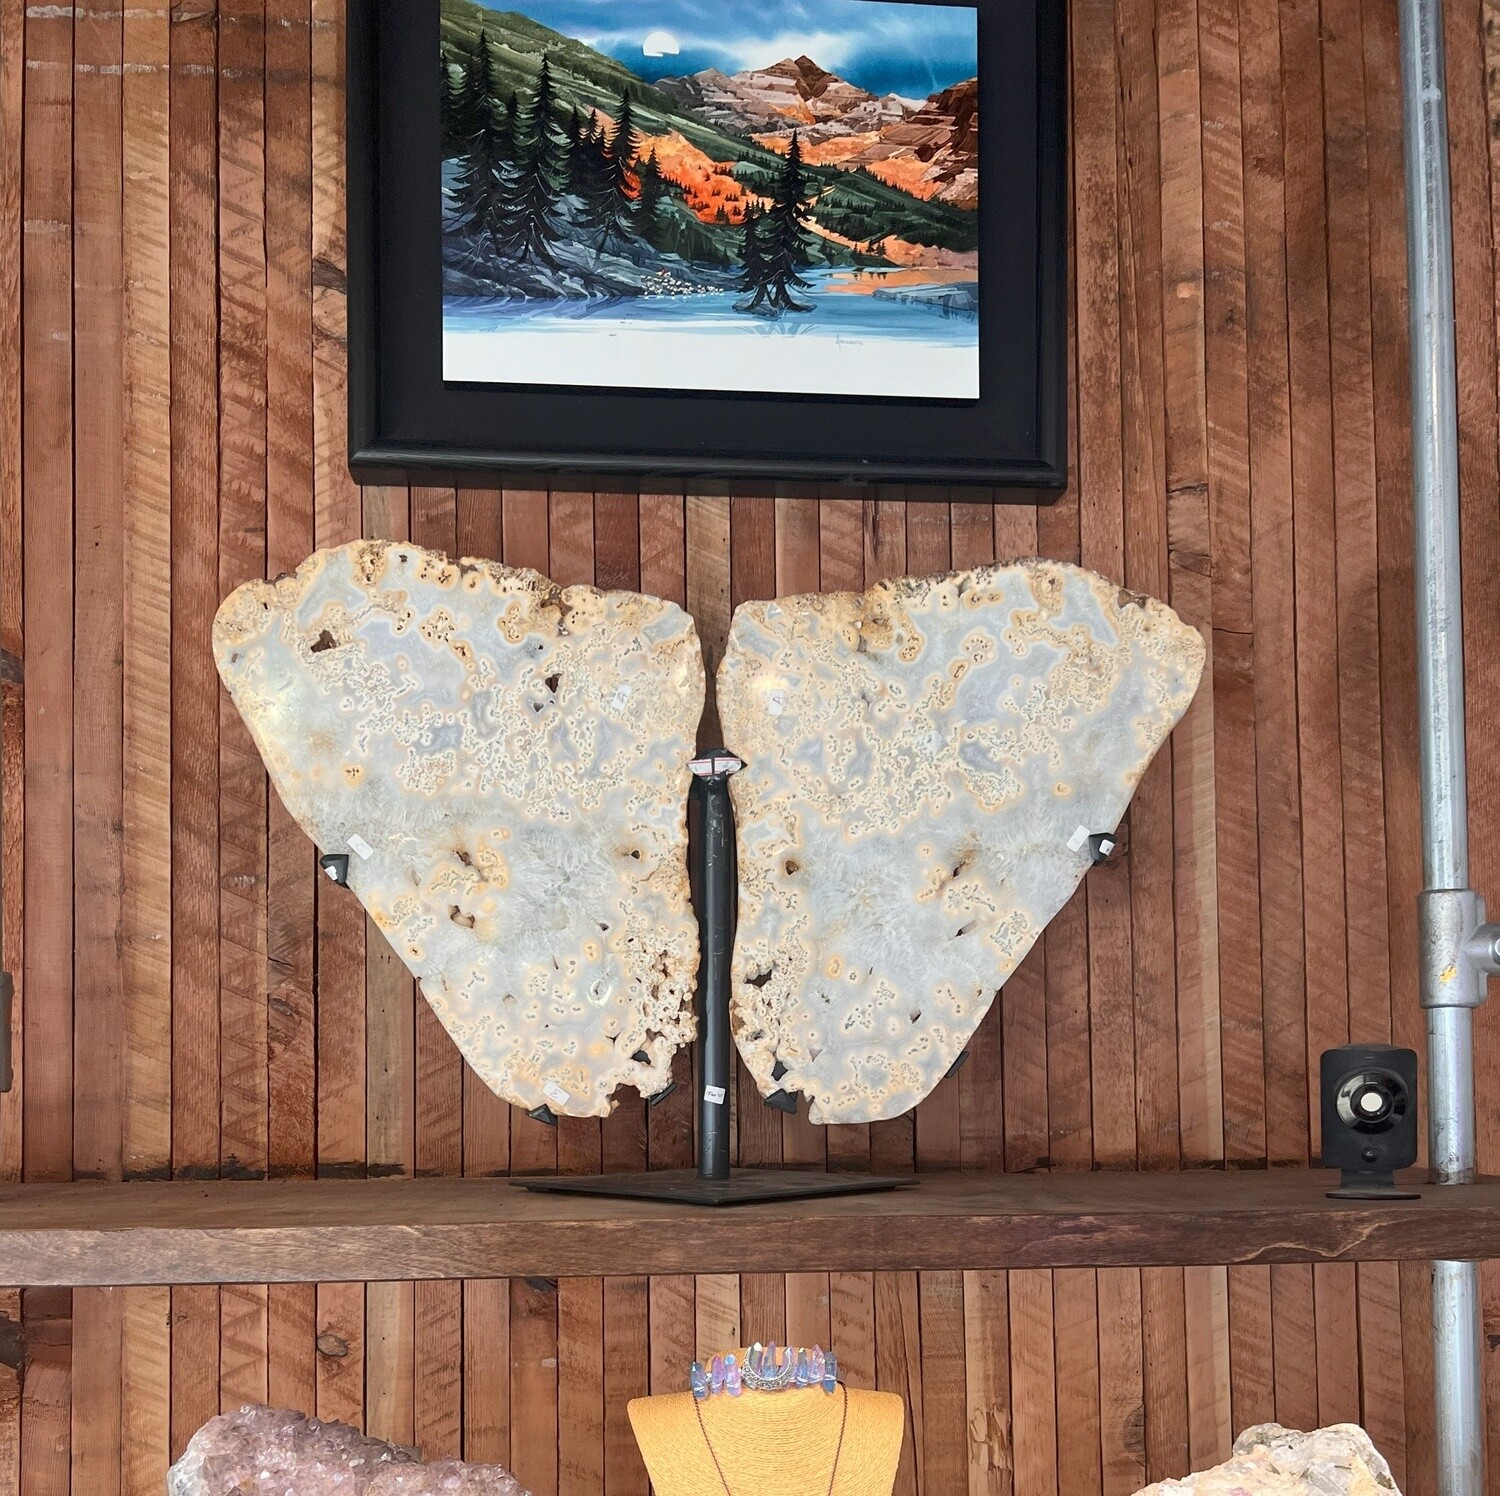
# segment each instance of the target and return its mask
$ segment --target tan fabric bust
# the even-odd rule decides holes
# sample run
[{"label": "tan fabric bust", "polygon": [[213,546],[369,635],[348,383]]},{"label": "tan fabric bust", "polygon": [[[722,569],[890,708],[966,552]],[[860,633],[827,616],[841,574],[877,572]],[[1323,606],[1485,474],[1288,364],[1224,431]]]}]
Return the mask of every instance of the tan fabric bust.
[{"label": "tan fabric bust", "polygon": [[690,1392],[637,1399],[628,1404],[629,1417],[657,1496],[726,1496],[752,1496],[774,1489],[823,1496],[833,1475],[832,1496],[891,1496],[904,1434],[904,1403],[896,1394],[848,1390],[847,1419],[836,1474],[834,1466],[844,1412],[845,1389],[830,1394],[811,1388],[774,1392],[745,1391],[737,1398],[720,1393],[697,1405]]}]

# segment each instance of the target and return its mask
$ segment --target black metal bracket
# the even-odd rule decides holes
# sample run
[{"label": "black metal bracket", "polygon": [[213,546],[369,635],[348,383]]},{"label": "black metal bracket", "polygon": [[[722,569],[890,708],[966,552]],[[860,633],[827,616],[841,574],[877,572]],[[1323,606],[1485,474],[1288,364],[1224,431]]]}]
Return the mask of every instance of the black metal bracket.
[{"label": "black metal bracket", "polygon": [[331,881],[341,887],[348,888],[349,855],[345,854],[326,854],[319,857],[319,867]]},{"label": "black metal bracket", "polygon": [[1099,865],[1107,863],[1113,858],[1118,846],[1119,839],[1116,832],[1097,833],[1090,836],[1088,842],[1091,857],[1094,864]]}]

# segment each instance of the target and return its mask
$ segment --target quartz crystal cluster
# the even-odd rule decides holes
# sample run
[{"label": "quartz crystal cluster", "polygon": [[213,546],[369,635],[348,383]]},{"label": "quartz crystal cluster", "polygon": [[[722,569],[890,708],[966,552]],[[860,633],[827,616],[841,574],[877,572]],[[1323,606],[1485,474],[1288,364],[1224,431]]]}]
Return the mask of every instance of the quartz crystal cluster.
[{"label": "quartz crystal cluster", "polygon": [[309,1418],[293,1411],[248,1405],[213,1419],[197,1432],[168,1476],[168,1496],[450,1496],[528,1496],[524,1489],[502,1467],[444,1462],[424,1465],[414,1449],[369,1438],[348,1425]]},{"label": "quartz crystal cluster", "polygon": [[838,1384],[839,1370],[837,1355],[816,1345],[809,1349],[756,1342],[744,1352],[715,1354],[706,1365],[697,1361],[691,1364],[689,1376],[690,1389],[696,1400],[701,1401],[723,1392],[737,1398],[745,1390],[772,1392],[799,1388],[820,1387],[831,1396]]},{"label": "quartz crystal cluster", "polygon": [[1203,639],[1165,606],[1076,567],[1037,560],[928,578],[883,582],[865,593],[804,596],[746,604],[737,611],[717,680],[727,746],[748,765],[732,781],[739,859],[739,921],[733,961],[733,1018],[738,1048],[762,1091],[803,1092],[814,1123],[859,1123],[900,1116],[928,1095],[955,1063],[998,990],[1091,866],[1090,836],[1115,830],[1145,769],[1193,699],[1204,662]]},{"label": "quartz crystal cluster", "polygon": [[347,858],[347,882],[410,971],[464,1056],[490,1088],[514,1104],[577,1116],[606,1116],[623,1084],[650,1096],[667,1087],[672,1053],[693,1036],[692,994],[699,951],[687,884],[685,807],[705,679],[694,622],[674,604],[636,594],[556,585],[536,573],[481,560],[456,561],[409,544],[363,541],[313,554],[294,574],[241,586],[221,606],[213,631],[216,664],[287,808],[323,853]]},{"label": "quartz crystal cluster", "polygon": [[1388,1465],[1362,1428],[1347,1423],[1305,1433],[1270,1424],[1250,1428],[1236,1442],[1230,1461],[1182,1480],[1170,1480],[1151,1485],[1137,1496],[1401,1496]]}]

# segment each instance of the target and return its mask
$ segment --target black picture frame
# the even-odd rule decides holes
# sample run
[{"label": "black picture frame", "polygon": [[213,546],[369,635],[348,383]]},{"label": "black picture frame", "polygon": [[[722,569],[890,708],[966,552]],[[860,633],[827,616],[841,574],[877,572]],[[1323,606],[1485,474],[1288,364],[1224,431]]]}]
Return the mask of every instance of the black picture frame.
[{"label": "black picture frame", "polygon": [[347,0],[348,371],[350,468],[360,482],[479,486],[595,486],[602,477],[669,484],[756,482],[775,492],[787,484],[910,486],[908,497],[942,499],[954,487],[975,488],[974,500],[1052,503],[1067,482],[1066,91],[1065,0],[966,0],[978,13],[980,41],[981,182],[980,399],[970,401],[447,384],[442,379],[441,221],[436,172],[440,154],[436,67],[423,65],[437,54],[440,0]]}]

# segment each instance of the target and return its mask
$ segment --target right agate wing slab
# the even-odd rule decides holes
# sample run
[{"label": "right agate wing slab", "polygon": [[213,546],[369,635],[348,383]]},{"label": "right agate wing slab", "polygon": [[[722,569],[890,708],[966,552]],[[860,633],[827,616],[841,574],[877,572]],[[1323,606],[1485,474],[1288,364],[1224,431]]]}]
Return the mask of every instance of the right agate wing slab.
[{"label": "right agate wing slab", "polygon": [[860,1123],[900,1116],[927,1096],[950,1069],[1003,984],[1091,866],[1089,835],[1115,830],[1144,771],[1192,700],[1204,663],[1203,640],[1165,605],[1065,563],[1027,561],[937,577],[884,582],[864,593],[809,596],[746,604],[736,612],[717,684],[727,746],[747,763],[732,782],[741,891],[732,976],[736,1043],[762,1092],[802,1092],[814,1123]]}]

